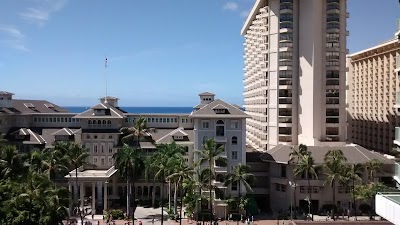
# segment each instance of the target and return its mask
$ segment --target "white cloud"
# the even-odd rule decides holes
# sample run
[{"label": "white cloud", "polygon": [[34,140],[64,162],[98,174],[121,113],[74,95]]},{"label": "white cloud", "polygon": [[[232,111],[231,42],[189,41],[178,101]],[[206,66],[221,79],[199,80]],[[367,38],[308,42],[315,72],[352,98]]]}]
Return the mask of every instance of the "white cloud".
[{"label": "white cloud", "polygon": [[238,4],[234,2],[228,2],[224,4],[223,8],[224,10],[235,11],[238,9]]},{"label": "white cloud", "polygon": [[0,42],[4,45],[8,47],[11,47],[18,50],[23,51],[29,51],[29,50],[25,45],[25,35],[16,27],[9,25],[0,25]]},{"label": "white cloud", "polygon": [[47,0],[38,0],[40,1],[35,1],[36,6],[26,8],[24,12],[19,13],[20,17],[25,20],[31,23],[38,24],[36,25],[42,26],[46,24],[49,20],[50,19],[52,14],[56,12],[61,10],[66,4],[68,0],[55,0],[51,1]]}]

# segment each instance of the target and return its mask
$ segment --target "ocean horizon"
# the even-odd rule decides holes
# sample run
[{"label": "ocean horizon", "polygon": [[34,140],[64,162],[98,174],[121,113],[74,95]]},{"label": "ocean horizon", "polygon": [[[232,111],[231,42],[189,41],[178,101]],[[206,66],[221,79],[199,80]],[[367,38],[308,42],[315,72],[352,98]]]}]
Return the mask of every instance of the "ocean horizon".
[{"label": "ocean horizon", "polygon": [[[129,113],[153,113],[158,114],[156,113],[175,114],[188,114],[192,112],[193,108],[194,107],[127,107],[121,106],[120,108],[125,111]],[[63,106],[63,108],[67,109],[69,112],[74,113],[80,113],[85,111],[89,109],[91,107],[79,106]]]}]

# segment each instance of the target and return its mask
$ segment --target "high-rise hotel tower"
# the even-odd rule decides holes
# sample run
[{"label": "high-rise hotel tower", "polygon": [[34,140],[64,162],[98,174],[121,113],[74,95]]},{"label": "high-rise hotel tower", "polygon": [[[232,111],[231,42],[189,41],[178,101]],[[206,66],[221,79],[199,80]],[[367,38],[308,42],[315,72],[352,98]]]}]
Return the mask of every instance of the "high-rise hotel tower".
[{"label": "high-rise hotel tower", "polygon": [[314,146],[343,145],[346,140],[346,104],[345,100],[346,84],[346,37],[349,33],[346,29],[346,20],[348,16],[346,9],[346,0],[257,0],[244,24],[241,33],[245,38],[244,44],[245,52],[245,70],[244,86],[245,108],[247,113],[253,117],[247,121],[247,140],[248,144],[260,150],[268,150],[280,144],[292,145],[303,144]]}]

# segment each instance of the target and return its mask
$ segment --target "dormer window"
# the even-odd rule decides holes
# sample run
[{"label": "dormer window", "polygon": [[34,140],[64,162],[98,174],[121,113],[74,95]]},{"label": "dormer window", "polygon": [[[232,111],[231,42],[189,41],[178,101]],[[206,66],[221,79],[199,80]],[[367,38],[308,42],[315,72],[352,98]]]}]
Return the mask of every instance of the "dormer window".
[{"label": "dormer window", "polygon": [[177,140],[182,140],[183,138],[183,136],[174,136],[174,139]]},{"label": "dormer window", "polygon": [[227,108],[228,107],[226,107],[223,105],[219,104],[214,107],[213,108],[214,112],[217,114],[229,114],[229,112]]},{"label": "dormer window", "polygon": [[218,114],[225,114],[226,110],[224,109],[215,109],[215,112]]}]

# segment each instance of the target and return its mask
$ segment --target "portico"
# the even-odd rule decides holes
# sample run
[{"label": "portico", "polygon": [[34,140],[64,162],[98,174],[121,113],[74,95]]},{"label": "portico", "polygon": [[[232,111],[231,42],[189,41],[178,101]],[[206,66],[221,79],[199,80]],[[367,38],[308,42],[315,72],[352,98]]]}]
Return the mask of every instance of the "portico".
[{"label": "portico", "polygon": [[[75,206],[79,205],[80,209],[85,211],[89,213],[88,208],[91,214],[96,214],[96,210],[100,210],[107,211],[108,207],[109,193],[108,189],[114,187],[114,181],[113,177],[117,170],[113,167],[107,170],[85,169],[81,167],[76,170],[71,171],[68,175],[65,176],[68,180],[69,189],[72,194],[70,204],[70,210],[72,210],[74,206],[74,199],[79,199]],[[86,192],[92,192],[85,201]],[[90,203],[90,205],[86,205]]]}]

